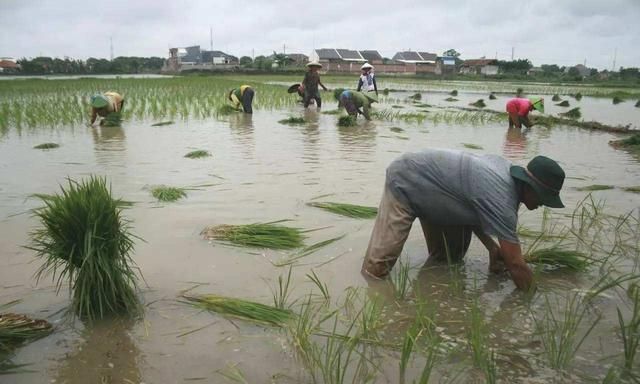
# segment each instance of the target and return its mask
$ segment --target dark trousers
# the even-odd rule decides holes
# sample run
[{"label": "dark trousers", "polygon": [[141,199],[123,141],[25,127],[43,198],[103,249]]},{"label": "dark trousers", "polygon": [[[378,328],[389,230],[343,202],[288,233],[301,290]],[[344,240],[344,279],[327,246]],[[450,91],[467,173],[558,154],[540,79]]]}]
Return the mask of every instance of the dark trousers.
[{"label": "dark trousers", "polygon": [[254,97],[255,91],[251,88],[246,88],[242,96],[242,103],[243,109],[245,113],[252,114],[252,102]]},{"label": "dark trousers", "polygon": [[313,93],[309,93],[305,92],[305,95],[303,100],[304,106],[306,109],[308,107],[311,101],[311,100],[315,100],[316,104],[318,108],[321,108],[322,101],[320,96],[318,92]]}]

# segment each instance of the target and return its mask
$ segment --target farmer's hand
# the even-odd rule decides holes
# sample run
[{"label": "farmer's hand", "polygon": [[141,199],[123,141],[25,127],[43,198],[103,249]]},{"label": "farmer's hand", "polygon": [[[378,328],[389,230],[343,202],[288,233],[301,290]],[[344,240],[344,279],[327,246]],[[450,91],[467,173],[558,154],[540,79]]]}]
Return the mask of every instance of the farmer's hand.
[{"label": "farmer's hand", "polygon": [[490,261],[489,268],[490,272],[495,273],[500,273],[504,271],[506,267],[505,267],[503,259],[500,253],[500,247],[494,247],[489,253]]}]

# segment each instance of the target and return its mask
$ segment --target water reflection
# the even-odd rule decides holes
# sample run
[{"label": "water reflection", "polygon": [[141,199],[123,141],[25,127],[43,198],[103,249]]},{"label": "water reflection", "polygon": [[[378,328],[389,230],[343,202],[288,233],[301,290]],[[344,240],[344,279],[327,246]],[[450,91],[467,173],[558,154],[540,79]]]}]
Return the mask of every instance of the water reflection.
[{"label": "water reflection", "polygon": [[229,125],[230,131],[234,140],[240,147],[240,151],[245,159],[250,159],[254,157],[255,142],[254,135],[254,131],[253,114],[239,113],[233,113],[229,118]]},{"label": "water reflection", "polygon": [[303,159],[305,163],[318,163],[319,159],[320,125],[319,123],[320,119],[320,114],[317,110],[305,109],[303,117],[306,122],[306,124],[298,128],[302,134],[304,154],[303,155]]},{"label": "water reflection", "polygon": [[510,160],[521,160],[527,157],[527,138],[526,136],[529,131],[529,128],[508,128],[505,139],[503,147],[503,153],[506,158]]},{"label": "water reflection", "polygon": [[139,350],[129,335],[133,323],[127,320],[111,320],[94,323],[83,331],[84,342],[72,353],[62,361],[57,373],[56,382],[64,384],[109,383],[139,383],[142,379],[139,366],[141,358]]},{"label": "water reflection", "polygon": [[123,157],[126,150],[126,137],[123,128],[119,126],[115,126],[111,127],[91,127],[94,144],[94,149],[97,163],[104,165],[111,164],[117,161],[124,161]]},{"label": "water reflection", "polygon": [[340,150],[349,153],[354,153],[354,149],[358,149],[367,153],[372,153],[376,146],[376,142],[377,132],[375,124],[373,121],[363,121],[359,120],[356,126],[346,127],[337,126],[337,130],[340,144],[341,146]]}]

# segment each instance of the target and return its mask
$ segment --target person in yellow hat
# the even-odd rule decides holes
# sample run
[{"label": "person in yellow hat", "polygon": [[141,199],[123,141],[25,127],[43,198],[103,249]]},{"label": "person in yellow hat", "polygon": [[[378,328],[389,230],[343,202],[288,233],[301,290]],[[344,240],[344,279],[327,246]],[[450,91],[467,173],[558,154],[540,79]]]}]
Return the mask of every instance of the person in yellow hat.
[{"label": "person in yellow hat", "polygon": [[312,101],[310,100],[315,100],[317,107],[321,109],[322,100],[319,91],[318,86],[320,86],[326,91],[329,89],[321,82],[320,77],[319,70],[323,66],[317,62],[311,62],[307,64],[308,70],[299,89],[303,94],[303,104],[306,109]]},{"label": "person in yellow hat", "polygon": [[506,110],[509,116],[509,128],[515,127],[520,129],[523,124],[528,128],[534,125],[528,117],[530,111],[536,110],[544,114],[544,99],[540,98],[535,99],[517,98],[513,98],[506,103]]},{"label": "person in yellow hat", "polygon": [[244,112],[248,114],[252,114],[252,104],[255,92],[251,86],[247,85],[243,85],[238,88],[230,90],[228,96],[228,100],[233,104],[234,108],[239,110],[241,105]]},{"label": "person in yellow hat", "polygon": [[102,94],[96,94],[91,97],[90,102],[92,109],[90,123],[92,125],[94,124],[98,116],[105,118],[111,113],[117,112],[121,112],[124,104],[124,98],[119,94],[115,92],[106,92]]}]

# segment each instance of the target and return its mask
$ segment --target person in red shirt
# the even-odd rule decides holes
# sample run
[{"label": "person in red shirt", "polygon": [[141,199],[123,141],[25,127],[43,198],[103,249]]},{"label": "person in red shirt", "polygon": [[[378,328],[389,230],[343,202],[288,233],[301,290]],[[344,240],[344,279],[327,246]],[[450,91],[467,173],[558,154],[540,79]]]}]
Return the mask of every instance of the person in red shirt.
[{"label": "person in red shirt", "polygon": [[506,105],[506,110],[509,116],[509,128],[515,127],[520,129],[523,124],[528,128],[533,125],[528,116],[530,111],[536,110],[544,114],[544,99],[540,98],[536,99],[515,98],[508,101]]}]

